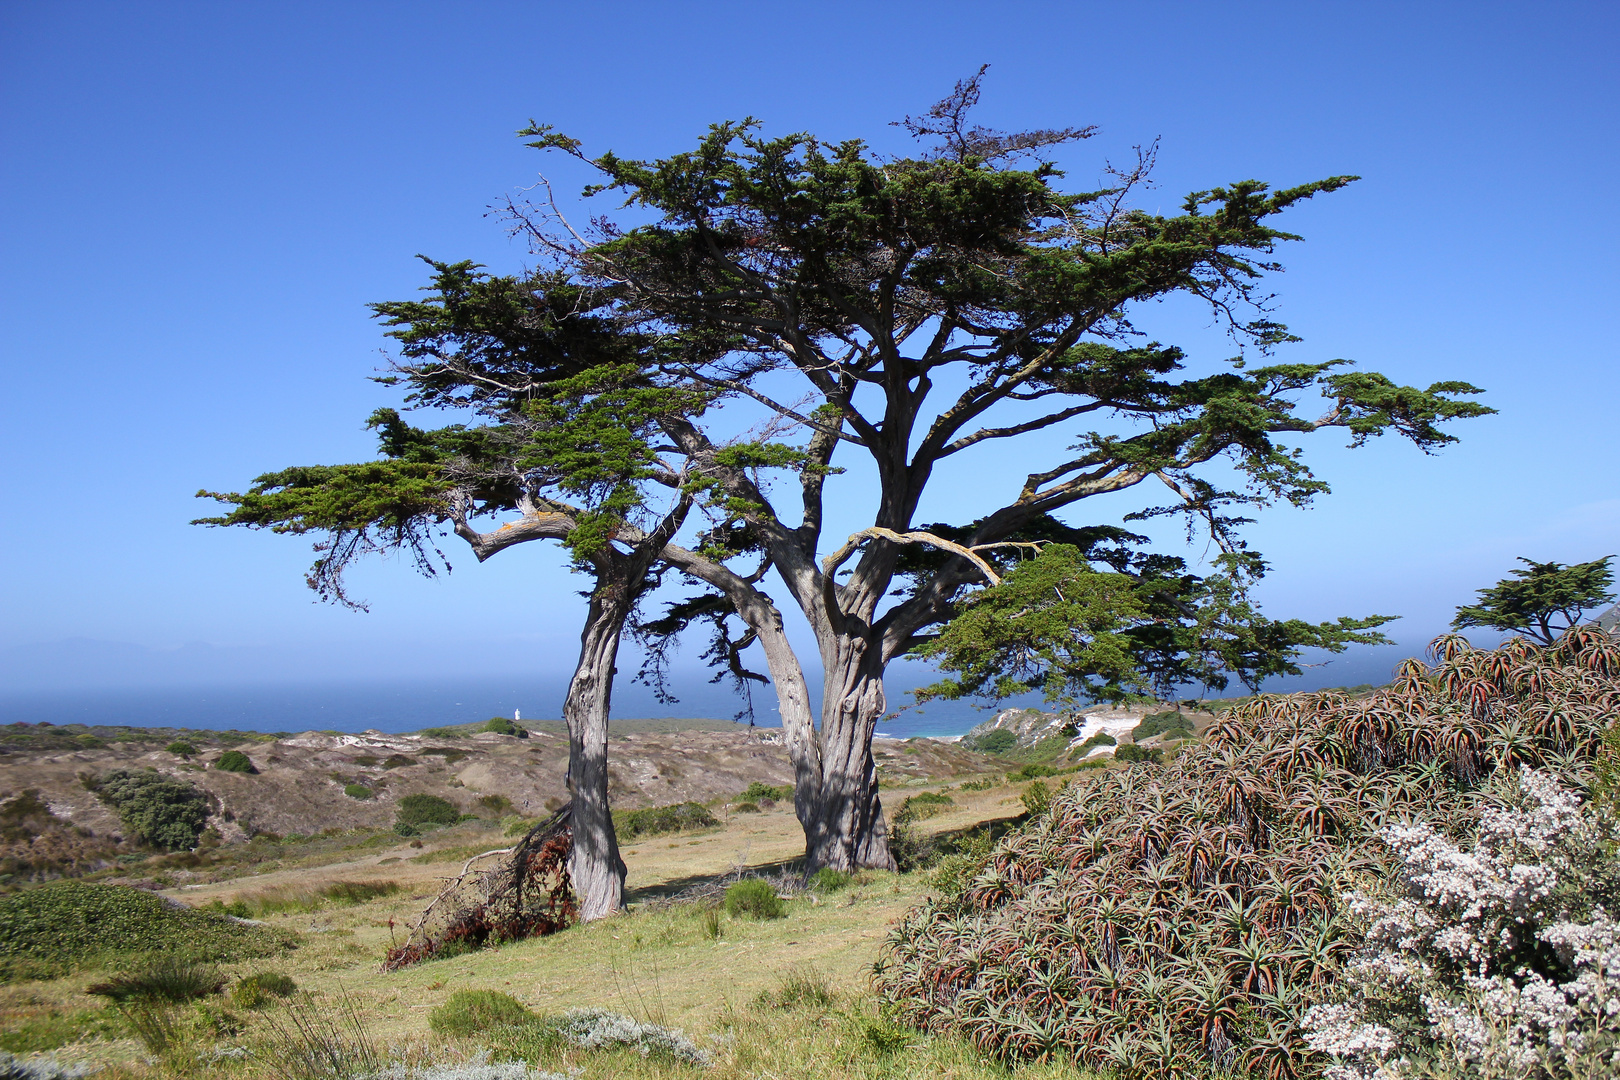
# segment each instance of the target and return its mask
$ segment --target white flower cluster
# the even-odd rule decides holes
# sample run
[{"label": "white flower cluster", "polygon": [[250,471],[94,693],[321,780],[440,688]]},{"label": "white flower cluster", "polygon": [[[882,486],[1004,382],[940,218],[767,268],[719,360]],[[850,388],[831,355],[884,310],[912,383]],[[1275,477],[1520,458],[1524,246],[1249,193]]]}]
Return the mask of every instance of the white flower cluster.
[{"label": "white flower cluster", "polygon": [[1346,907],[1363,929],[1363,949],[1345,966],[1345,1002],[1315,1006],[1303,1018],[1307,1046],[1336,1060],[1326,1071],[1329,1080],[1394,1080],[1422,1057],[1444,1067],[1484,1066],[1559,1074],[1561,1061],[1572,1068],[1576,1059],[1620,1065],[1620,927],[1599,907],[1577,920],[1559,897],[1579,896],[1580,888],[1559,890],[1560,883],[1577,885],[1604,841],[1594,822],[1583,814],[1580,799],[1547,774],[1524,769],[1513,804],[1484,811],[1474,846],[1467,852],[1426,824],[1386,827],[1381,835],[1399,860],[1397,888],[1388,895],[1346,894]]},{"label": "white flower cluster", "polygon": [[486,1049],[466,1061],[425,1065],[412,1065],[396,1063],[381,1071],[370,1075],[366,1080],[571,1080],[568,1076],[552,1072],[536,1071],[522,1061],[491,1063]]},{"label": "white flower cluster", "polygon": [[690,1065],[707,1066],[713,1063],[712,1055],[699,1047],[681,1031],[650,1023],[644,1023],[625,1016],[601,1009],[572,1009],[554,1022],[556,1029],[565,1041],[584,1049],[624,1046],[636,1049],[644,1056],[658,1053]]}]

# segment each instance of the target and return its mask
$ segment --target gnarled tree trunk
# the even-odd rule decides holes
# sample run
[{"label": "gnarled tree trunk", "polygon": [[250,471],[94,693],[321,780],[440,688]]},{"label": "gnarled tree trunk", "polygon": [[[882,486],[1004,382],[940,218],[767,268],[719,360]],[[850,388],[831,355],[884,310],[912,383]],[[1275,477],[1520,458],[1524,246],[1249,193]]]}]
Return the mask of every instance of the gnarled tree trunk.
[{"label": "gnarled tree trunk", "polygon": [[836,662],[825,673],[820,741],[820,769],[818,797],[808,838],[809,873],[822,866],[847,872],[858,868],[895,869],[895,862],[889,850],[871,742],[874,730],[886,710],[882,664],[875,648],[860,638],[844,637],[837,640]]},{"label": "gnarled tree trunk", "polygon": [[579,659],[563,709],[569,735],[569,784],[573,804],[571,874],[578,897],[580,921],[589,921],[610,915],[624,908],[624,883],[627,871],[618,847],[609,807],[607,747],[611,692],[619,638],[630,607],[621,582],[600,584],[590,600]]}]

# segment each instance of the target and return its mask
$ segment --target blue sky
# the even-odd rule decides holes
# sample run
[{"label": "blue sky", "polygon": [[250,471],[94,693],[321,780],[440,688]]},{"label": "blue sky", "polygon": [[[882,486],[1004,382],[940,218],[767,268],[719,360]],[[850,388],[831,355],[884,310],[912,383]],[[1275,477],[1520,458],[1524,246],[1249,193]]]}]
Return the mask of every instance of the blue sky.
[{"label": "blue sky", "polygon": [[[1269,612],[1319,618],[1373,611],[1404,616],[1395,634],[1419,644],[1520,555],[1571,562],[1620,551],[1620,498],[1614,465],[1620,307],[1616,302],[1620,10],[1609,4],[788,4],[81,4],[16,2],[0,6],[0,339],[2,476],[0,646],[13,687],[66,688],[98,677],[80,639],[167,652],[174,679],[304,682],[347,677],[517,672],[548,678],[571,667],[581,586],[553,550],[518,550],[480,567],[453,549],[451,578],[424,582],[401,561],[365,567],[355,579],[369,616],[315,604],[301,582],[309,545],[289,538],[192,528],[198,487],[230,489],[283,464],[363,460],[375,450],[361,422],[389,393],[369,382],[384,343],[364,304],[409,296],[424,280],[417,253],[517,269],[526,253],[485,210],[547,169],[570,191],[582,178],[524,148],[512,132],[534,117],[602,149],[644,157],[682,150],[712,121],[755,114],[774,131],[806,130],[906,150],[891,120],[923,108],[984,62],[991,64],[980,120],[1000,127],[1099,124],[1101,133],[1061,157],[1077,188],[1138,144],[1160,139],[1158,185],[1142,203],[1172,209],[1186,191],[1254,176],[1281,185],[1348,171],[1365,179],[1287,217],[1307,242],[1288,246],[1276,286],[1282,319],[1305,338],[1288,359],[1350,358],[1409,384],[1458,377],[1483,386],[1501,415],[1457,426],[1463,442],[1431,459],[1388,438],[1351,453],[1332,435],[1306,444],[1335,493],[1308,511],[1271,510],[1248,536],[1275,566],[1262,592]],[[1174,304],[1141,313],[1144,327],[1211,360],[1231,352],[1201,314]],[[991,490],[1017,457],[986,455],[950,479],[940,496]],[[942,500],[924,515],[966,516]],[[102,681],[140,674],[113,664]]]}]

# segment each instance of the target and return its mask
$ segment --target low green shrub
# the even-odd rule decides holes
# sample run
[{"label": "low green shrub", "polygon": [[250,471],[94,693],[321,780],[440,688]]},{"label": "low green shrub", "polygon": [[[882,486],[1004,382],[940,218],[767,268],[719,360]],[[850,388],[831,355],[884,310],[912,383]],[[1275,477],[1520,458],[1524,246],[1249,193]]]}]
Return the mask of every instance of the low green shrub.
[{"label": "low green shrub", "polygon": [[1163,754],[1161,750],[1156,748],[1143,748],[1133,743],[1120,745],[1114,754],[1115,760],[1124,762],[1133,763],[1143,762],[1156,765],[1162,763]]},{"label": "low green shrub", "polygon": [[746,789],[738,796],[741,800],[757,802],[762,799],[769,799],[775,801],[791,799],[794,793],[792,785],[773,786],[756,781],[750,783]]},{"label": "low green shrub", "polygon": [[420,830],[416,827],[408,823],[401,821],[396,821],[392,830],[397,836],[404,837],[416,837],[420,835]]},{"label": "low green shrub", "polygon": [[1046,812],[1051,804],[1052,794],[1047,785],[1041,780],[1036,780],[1030,784],[1022,794],[1021,799],[1027,813],[1032,817],[1038,817]]},{"label": "low green shrub", "polygon": [[1063,774],[1066,770],[1039,763],[1033,763],[1024,766],[1018,770],[1007,774],[1008,780],[1013,782],[1057,776]]},{"label": "low green shrub", "polygon": [[249,757],[241,751],[233,750],[225,752],[212,766],[217,770],[243,774],[255,774],[259,772]]},{"label": "low green shrub", "polygon": [[750,801],[744,801],[731,805],[731,811],[738,813],[760,813],[761,809],[757,803]]},{"label": "low green shrub", "polygon": [[848,887],[852,880],[852,874],[829,867],[822,867],[809,879],[808,886],[812,891],[823,893],[833,892]]},{"label": "low green shrub", "polygon": [[771,919],[783,917],[786,913],[784,902],[769,883],[759,878],[749,878],[736,882],[727,888],[725,896],[726,912],[735,918],[744,916],[761,919]]},{"label": "low green shrub", "polygon": [[188,741],[176,741],[169,744],[166,748],[166,752],[187,758],[197,755],[199,751],[195,745]]},{"label": "low green shrub", "polygon": [[453,1037],[465,1037],[479,1034],[492,1028],[522,1024],[535,1020],[536,1016],[518,1000],[507,994],[490,990],[460,990],[453,993],[446,1002],[432,1009],[429,1014],[429,1026],[436,1033]]},{"label": "low green shrub", "polygon": [[419,828],[424,825],[453,825],[460,819],[460,811],[451,803],[440,797],[423,793],[418,793],[406,796],[400,800],[396,814],[396,825],[403,824]]},{"label": "low green shrub", "polygon": [[116,770],[91,782],[98,798],[112,808],[125,828],[139,841],[170,850],[188,850],[196,846],[205,828],[209,810],[208,795],[194,785],[152,771],[136,770]]},{"label": "low green shrub", "polygon": [[506,717],[493,717],[483,725],[483,731],[521,738],[528,738],[529,732]]},{"label": "low green shrub", "polygon": [[719,825],[718,821],[708,809],[700,804],[691,801],[671,805],[613,812],[614,828],[620,842],[630,842],[646,837]]},{"label": "low green shrub", "polygon": [[1010,730],[997,728],[975,738],[969,748],[988,753],[997,754],[1003,753],[1014,748],[1017,743],[1017,736]]},{"label": "low green shrub", "polygon": [[274,999],[290,997],[297,989],[295,981],[287,974],[276,972],[258,972],[242,977],[231,990],[232,1001],[239,1007],[249,1009],[258,1008]]},{"label": "low green shrub", "polygon": [[777,989],[762,991],[756,998],[754,1004],[756,1008],[785,1010],[797,1008],[825,1009],[833,1003],[835,996],[828,975],[813,968],[796,967],[779,977]]},{"label": "low green shrub", "polygon": [[920,820],[937,815],[949,807],[955,805],[954,800],[943,794],[932,792],[921,792],[905,799],[898,813],[907,815],[910,820]]},{"label": "low green shrub", "polygon": [[461,737],[463,733],[453,728],[441,727],[433,727],[431,728],[423,729],[419,734],[427,738],[456,738]]},{"label": "low green shrub", "polygon": [[136,954],[164,955],[177,960],[231,962],[275,954],[292,945],[292,936],[265,928],[242,925],[219,915],[180,906],[145,891],[125,886],[63,881],[0,898],[0,981],[43,970],[63,973],[108,957]]},{"label": "low green shrub", "polygon": [[345,795],[356,800],[368,800],[374,797],[374,793],[373,789],[357,783],[345,784],[344,791]]},{"label": "low green shrub", "polygon": [[994,786],[994,781],[990,779],[986,778],[977,780],[964,782],[960,786],[960,790],[966,792],[975,792],[988,790]]},{"label": "low green shrub", "polygon": [[513,805],[507,797],[499,794],[485,794],[478,799],[479,806],[485,811],[498,818],[508,815],[513,810]]},{"label": "low green shrub", "polygon": [[1186,735],[1192,735],[1194,728],[1192,721],[1184,714],[1177,710],[1168,710],[1147,715],[1132,731],[1132,739],[1139,742],[1169,732],[1180,732]]},{"label": "low green shrub", "polygon": [[384,759],[380,764],[384,770],[389,770],[413,766],[419,763],[417,759],[401,754],[395,753]]},{"label": "low green shrub", "polygon": [[1106,731],[1100,730],[1090,736],[1079,745],[1074,752],[1076,756],[1083,756],[1093,749],[1099,746],[1117,746],[1117,739]]}]

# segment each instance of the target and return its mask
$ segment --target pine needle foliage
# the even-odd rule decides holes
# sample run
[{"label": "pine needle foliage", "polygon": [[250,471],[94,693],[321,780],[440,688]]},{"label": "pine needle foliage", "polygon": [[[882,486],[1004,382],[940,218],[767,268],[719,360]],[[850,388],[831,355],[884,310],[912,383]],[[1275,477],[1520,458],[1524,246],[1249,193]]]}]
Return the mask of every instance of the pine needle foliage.
[{"label": "pine needle foliage", "polygon": [[1313,1060],[1298,1029],[1304,1011],[1330,994],[1337,964],[1354,943],[1337,898],[1359,879],[1386,871],[1388,855],[1376,834],[1383,825],[1418,818],[1459,836],[1478,818],[1494,775],[1526,766],[1550,771],[1583,790],[1620,706],[1620,643],[1597,629],[1581,626],[1545,649],[1521,638],[1486,652],[1453,635],[1431,645],[1432,666],[1406,660],[1390,686],[1358,699],[1332,692],[1255,698],[1226,712],[1201,744],[1161,764],[1083,774],[1055,796],[1049,811],[1003,841],[971,872],[955,876],[963,888],[915,909],[892,932],[876,970],[876,986],[900,1017],[919,1028],[956,1033],[1005,1059],[1067,1059],[1141,1078],[1232,1067],[1275,1078],[1314,1073],[1326,1060]]}]

